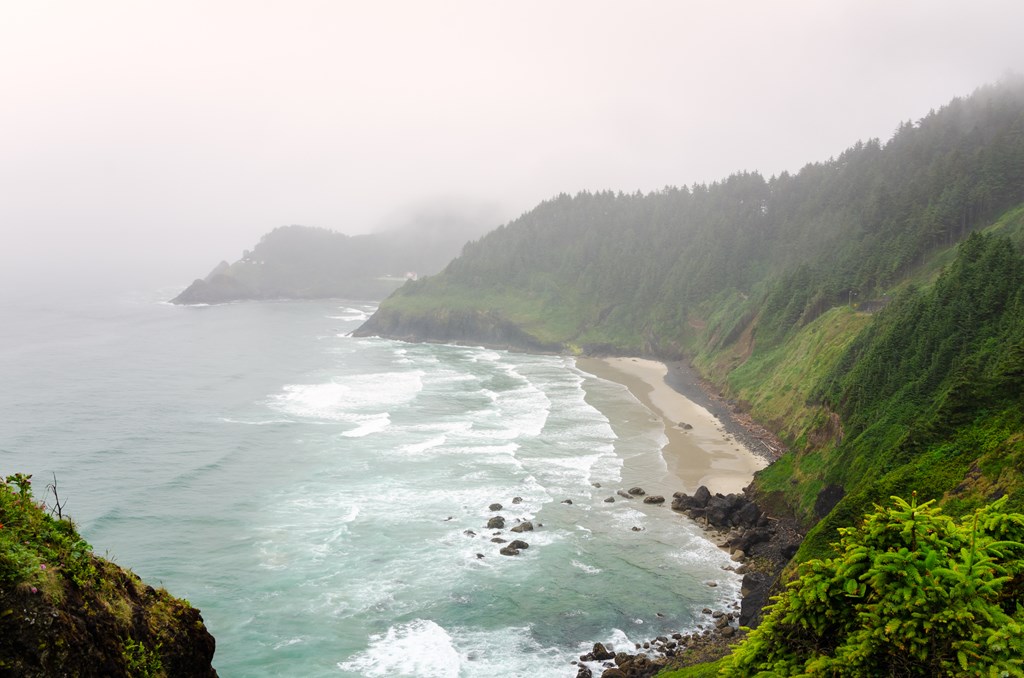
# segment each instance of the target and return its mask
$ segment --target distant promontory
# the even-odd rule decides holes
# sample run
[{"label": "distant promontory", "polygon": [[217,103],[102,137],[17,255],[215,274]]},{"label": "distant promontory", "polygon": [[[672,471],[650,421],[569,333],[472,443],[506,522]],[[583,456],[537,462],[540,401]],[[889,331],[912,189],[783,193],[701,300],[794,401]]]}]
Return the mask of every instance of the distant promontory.
[{"label": "distant promontory", "polygon": [[464,219],[450,217],[415,223],[399,230],[351,236],[327,229],[296,225],[279,227],[263,236],[252,250],[246,250],[241,258],[233,263],[222,261],[204,278],[197,279],[170,302],[177,304],[213,304],[244,300],[341,298],[367,300],[383,299],[409,279],[439,272],[459,253],[466,242],[484,233],[485,228]]}]

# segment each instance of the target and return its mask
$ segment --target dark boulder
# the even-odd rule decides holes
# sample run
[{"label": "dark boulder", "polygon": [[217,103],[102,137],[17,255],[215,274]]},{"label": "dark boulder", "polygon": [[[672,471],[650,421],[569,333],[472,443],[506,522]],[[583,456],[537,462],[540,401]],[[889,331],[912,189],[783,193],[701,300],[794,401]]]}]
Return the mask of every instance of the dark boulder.
[{"label": "dark boulder", "polygon": [[520,533],[528,531],[533,531],[534,529],[532,522],[526,521],[515,526],[511,528],[512,532]]},{"label": "dark boulder", "polygon": [[651,495],[644,498],[643,503],[648,504],[663,504],[665,501],[665,497],[658,495]]},{"label": "dark boulder", "polygon": [[505,519],[500,516],[496,516],[489,519],[486,526],[489,529],[503,529],[505,526]]},{"label": "dark boulder", "polygon": [[697,503],[697,505],[702,507],[705,506],[712,496],[707,487],[702,485],[697,490],[692,497]]},{"label": "dark boulder", "polygon": [[734,525],[744,527],[753,527],[757,524],[762,512],[754,502],[746,502],[733,514],[732,521]]}]

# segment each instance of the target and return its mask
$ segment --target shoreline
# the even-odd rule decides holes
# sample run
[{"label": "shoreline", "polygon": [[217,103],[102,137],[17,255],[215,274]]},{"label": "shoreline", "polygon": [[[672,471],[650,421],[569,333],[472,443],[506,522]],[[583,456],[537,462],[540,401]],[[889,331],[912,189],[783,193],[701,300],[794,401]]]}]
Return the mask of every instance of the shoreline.
[{"label": "shoreline", "polygon": [[728,433],[741,440],[752,453],[763,458],[770,463],[778,459],[786,450],[785,446],[776,435],[744,413],[734,401],[726,399],[714,385],[701,377],[687,361],[680,360],[665,363],[668,369],[665,381],[673,389],[706,409],[719,419]]},{"label": "shoreline", "polygon": [[[722,494],[739,493],[751,482],[754,473],[767,465],[772,459],[755,453],[747,441],[754,436],[739,425],[724,406],[718,404],[712,410],[699,400],[716,405],[704,392],[698,399],[692,391],[701,387],[698,383],[686,381],[684,372],[667,363],[641,358],[585,358],[576,359],[576,366],[587,373],[622,385],[661,422],[667,441],[661,451],[663,459],[683,491],[691,493],[702,485]],[[685,390],[681,387],[688,383],[693,385]]]},{"label": "shoreline", "polygon": [[735,566],[722,566],[743,576],[738,596],[732,604],[719,610],[705,607],[695,629],[688,634],[674,633],[613,651],[598,642],[592,651],[572,663],[578,670],[576,678],[594,678],[617,665],[621,676],[648,678],[663,668],[686,666],[723,657],[745,634],[745,627],[758,625],[762,609],[801,538],[789,525],[770,518],[745,495],[755,473],[776,459],[783,448],[778,440],[704,382],[688,364],[629,357],[577,357],[576,367],[586,373],[625,387],[662,427],[666,441],[660,452],[672,481],[684,488],[664,504],[702,528],[706,539],[730,555]]}]

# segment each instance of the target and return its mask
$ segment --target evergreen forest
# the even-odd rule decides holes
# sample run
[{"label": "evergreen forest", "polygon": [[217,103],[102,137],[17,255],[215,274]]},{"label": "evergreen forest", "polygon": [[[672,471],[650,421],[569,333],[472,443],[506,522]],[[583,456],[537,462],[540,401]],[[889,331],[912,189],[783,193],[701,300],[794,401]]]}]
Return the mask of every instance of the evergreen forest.
[{"label": "evergreen forest", "polygon": [[[402,285],[359,332],[416,340],[468,342],[575,354],[643,356],[666,360],[687,359],[736,405],[779,435],[787,452],[757,476],[750,490],[762,506],[797,521],[809,532],[788,573],[815,571],[822,582],[846,562],[852,549],[879,548],[879,553],[903,553],[876,533],[909,511],[943,544],[926,569],[947,576],[983,561],[961,559],[963,549],[991,564],[989,575],[1008,591],[1020,591],[1019,518],[993,518],[992,501],[1002,517],[1024,510],[1024,77],[1011,77],[942,106],[919,120],[899,123],[890,139],[859,141],[838,156],[769,178],[748,171],[714,183],[631,194],[606,191],[557,196],[467,246],[440,274]],[[907,653],[925,653],[924,670],[879,675],[960,675],[969,666],[996,666],[996,675],[1022,675],[1019,663],[985,663],[980,659],[1020,653],[1020,628],[975,610],[1012,632],[1012,638],[937,649],[885,625],[874,640],[862,636],[830,660],[789,653],[758,665],[767,644],[741,651],[728,675],[876,674],[834,672],[838,665],[893,666],[885,656],[864,654],[880,638],[901,637]],[[789,644],[819,643],[859,613],[841,605],[865,595],[867,575],[825,602],[790,596],[777,604],[802,631],[786,630]],[[1018,521],[1002,538],[971,524],[949,522],[944,516],[974,515],[981,522]],[[1020,622],[1019,608],[996,595],[1002,615]],[[915,497],[891,510],[892,496]]]}]

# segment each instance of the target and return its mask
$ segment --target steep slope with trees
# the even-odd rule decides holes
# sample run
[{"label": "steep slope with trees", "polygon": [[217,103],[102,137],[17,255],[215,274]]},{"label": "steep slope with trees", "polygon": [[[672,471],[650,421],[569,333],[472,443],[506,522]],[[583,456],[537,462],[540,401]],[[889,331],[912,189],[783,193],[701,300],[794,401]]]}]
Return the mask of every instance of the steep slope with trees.
[{"label": "steep slope with trees", "polygon": [[[981,89],[914,123],[902,124],[889,142],[858,143],[833,160],[808,165],[797,174],[766,179],[755,173],[737,174],[709,186],[669,188],[648,195],[605,192],[558,196],[469,246],[441,275],[402,287],[363,331],[440,341],[458,339],[458,332],[444,333],[444,323],[424,322],[431,314],[455,309],[490,314],[515,324],[543,344],[675,356],[704,342],[733,339],[726,321],[736,325],[758,312],[758,342],[774,342],[838,303],[874,298],[925,263],[932,254],[950,246],[1024,199],[1024,84],[1015,80]],[[722,318],[712,338],[692,330],[715,314]],[[722,305],[733,305],[739,313],[720,314]],[[422,331],[428,324],[438,336]]]},{"label": "steep slope with trees", "polygon": [[439,275],[402,286],[358,333],[419,340],[480,342],[530,350],[633,354],[664,358],[688,357],[743,408],[778,432],[791,451],[757,477],[754,488],[765,503],[815,528],[799,557],[820,556],[835,537],[835,527],[852,524],[877,501],[914,490],[962,509],[1004,493],[1015,510],[1024,500],[1020,473],[1024,426],[1020,414],[1024,389],[1021,289],[1024,182],[1024,79],[1014,78],[956,100],[916,122],[901,124],[890,141],[857,143],[839,157],[767,180],[754,173],[737,174],[719,183],[641,194],[586,193],[558,196],[471,245]]}]

